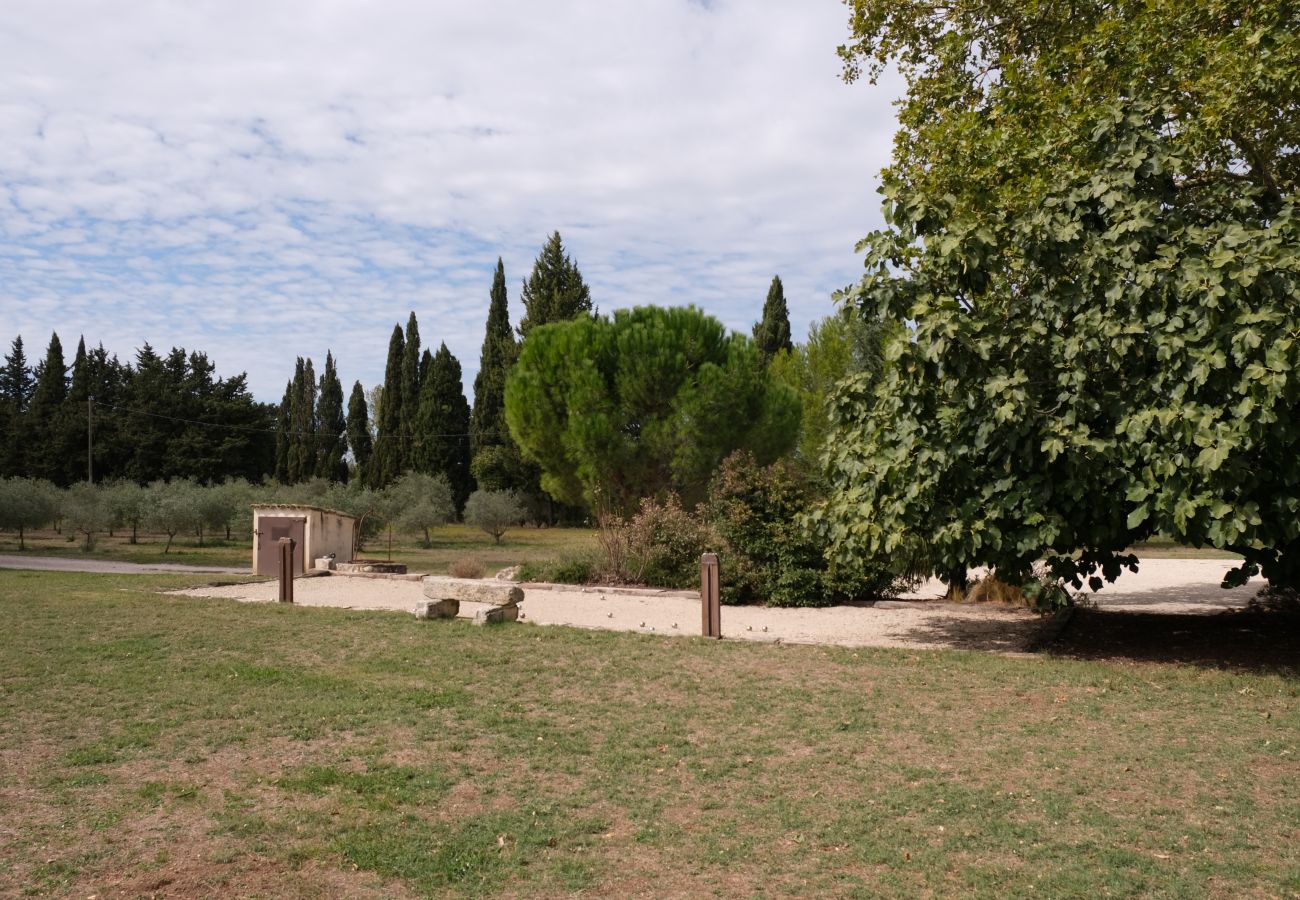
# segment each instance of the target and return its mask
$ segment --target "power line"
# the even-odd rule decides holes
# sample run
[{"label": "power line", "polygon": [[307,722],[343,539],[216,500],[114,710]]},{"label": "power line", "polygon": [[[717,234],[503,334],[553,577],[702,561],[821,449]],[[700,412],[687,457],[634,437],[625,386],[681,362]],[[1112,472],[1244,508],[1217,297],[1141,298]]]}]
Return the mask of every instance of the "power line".
[{"label": "power line", "polygon": [[[320,432],[284,431],[277,428],[263,428],[252,426],[196,420],[95,401],[95,407],[110,409],[117,412],[137,415],[195,426],[226,429],[261,434],[283,434],[287,436],[312,437],[322,439],[346,440],[347,436],[346,431],[342,433]],[[381,433],[374,436],[375,440],[387,438],[468,438],[472,436],[468,433],[421,433],[401,432],[399,433]],[[502,437],[508,433],[500,431],[486,431],[481,434]]]}]

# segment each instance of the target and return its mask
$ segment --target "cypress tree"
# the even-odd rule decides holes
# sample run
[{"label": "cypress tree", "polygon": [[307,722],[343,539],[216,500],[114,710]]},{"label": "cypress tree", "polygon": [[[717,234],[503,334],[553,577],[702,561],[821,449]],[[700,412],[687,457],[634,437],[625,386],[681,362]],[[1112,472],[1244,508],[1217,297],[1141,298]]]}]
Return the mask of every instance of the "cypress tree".
[{"label": "cypress tree", "polygon": [[88,354],[89,392],[95,399],[94,444],[94,469],[97,480],[109,480],[121,477],[130,456],[131,434],[123,432],[121,416],[113,411],[113,407],[123,404],[130,368],[123,366],[115,355],[110,356],[101,343]]},{"label": "cypress tree", "polygon": [[336,363],[328,350],[325,367],[321,376],[317,410],[317,424],[319,431],[319,450],[315,474],[332,482],[345,482],[348,474],[345,456],[347,446],[343,391],[336,369]]},{"label": "cypress tree", "polygon": [[289,463],[291,436],[291,414],[294,397],[293,380],[286,382],[285,392],[279,408],[276,423],[274,476],[277,481],[283,484],[290,484]]},{"label": "cypress tree", "polygon": [[402,403],[400,413],[401,417],[399,429],[403,436],[401,445],[401,455],[397,475],[412,467],[414,448],[414,425],[418,412],[421,382],[420,377],[421,372],[420,367],[421,356],[419,330],[415,313],[411,311],[406,327],[401,373],[402,385]]},{"label": "cypress tree", "polygon": [[36,367],[35,384],[27,415],[28,426],[27,431],[30,441],[25,468],[27,475],[46,479],[61,485],[67,484],[58,437],[63,403],[67,394],[67,380],[62,347],[58,335],[53,333],[44,360]]},{"label": "cypress tree", "polygon": [[377,427],[370,478],[370,487],[382,488],[402,474],[402,413],[404,405],[402,373],[404,354],[404,340],[401,326],[395,326],[390,341],[384,382],[376,415]]},{"label": "cypress tree", "polygon": [[525,312],[518,329],[521,338],[526,337],[532,328],[552,322],[565,321],[590,312],[593,307],[589,289],[576,265],[564,251],[560,234],[556,230],[547,241],[537,259],[528,280],[524,283],[521,295]]},{"label": "cypress tree", "polygon": [[56,441],[64,469],[63,482],[70,484],[85,478],[87,473],[87,453],[88,399],[91,395],[91,375],[89,358],[86,349],[84,335],[79,341],[70,372],[70,383],[61,411]]},{"label": "cypress tree", "polygon": [[765,361],[768,361],[780,351],[793,349],[787,304],[780,276],[774,276],[763,307],[762,318],[753,328],[754,339]]},{"label": "cypress tree", "polygon": [[363,484],[368,483],[368,473],[372,451],[372,440],[370,432],[369,413],[364,390],[360,381],[356,381],[351,391],[348,404],[346,426],[348,443],[356,466],[355,478]]},{"label": "cypress tree", "polygon": [[292,482],[304,481],[316,475],[317,424],[316,397],[317,384],[312,360],[299,358],[299,367],[295,370],[294,399],[291,409],[291,430],[293,434],[290,444],[289,470]]},{"label": "cypress tree", "polygon": [[167,422],[145,414],[148,410],[157,410],[161,399],[168,396],[171,389],[168,383],[164,362],[147,341],[136,353],[136,362],[131,375],[126,395],[127,405],[134,410],[126,415],[125,430],[134,437],[126,465],[127,477],[143,485],[164,476],[164,452],[170,433],[163,430]]},{"label": "cypress tree", "polygon": [[470,409],[464,394],[461,365],[443,342],[432,362],[428,379],[422,389],[418,410],[417,431],[421,434],[420,454],[415,463],[416,470],[447,477],[458,510],[462,508],[473,488],[473,481],[470,471],[469,435]]},{"label": "cypress tree", "polygon": [[286,431],[288,448],[286,458],[286,483],[293,484],[302,480],[300,443],[302,436],[298,428],[301,412],[302,387],[304,375],[304,358],[297,357],[294,374],[291,380],[288,401],[288,427]]},{"label": "cypress tree", "polygon": [[33,375],[26,358],[22,339],[20,335],[13,340],[9,354],[5,357],[3,369],[0,369],[0,424],[4,429],[0,434],[0,475],[19,476],[24,475],[27,443],[26,438],[26,414],[34,387]]},{"label": "cypress tree", "polygon": [[485,334],[480,356],[480,367],[474,383],[474,401],[470,429],[472,451],[476,454],[485,447],[502,445],[508,441],[504,416],[504,389],[506,377],[517,355],[517,346],[510,323],[503,262],[499,257],[490,293],[490,302]]},{"label": "cypress tree", "polygon": [[22,337],[18,336],[12,341],[10,353],[6,355],[3,370],[0,370],[0,400],[11,403],[18,413],[26,412],[34,389],[34,381],[32,371],[26,359]]}]

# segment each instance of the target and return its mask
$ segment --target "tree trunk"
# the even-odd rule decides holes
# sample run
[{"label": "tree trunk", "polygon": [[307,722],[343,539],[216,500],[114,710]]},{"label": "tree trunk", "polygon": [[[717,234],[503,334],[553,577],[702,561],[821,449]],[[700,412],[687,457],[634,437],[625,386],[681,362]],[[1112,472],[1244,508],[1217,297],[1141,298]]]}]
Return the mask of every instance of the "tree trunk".
[{"label": "tree trunk", "polygon": [[964,601],[969,581],[967,571],[964,569],[950,572],[945,579],[948,586],[945,598],[947,602],[959,603]]}]

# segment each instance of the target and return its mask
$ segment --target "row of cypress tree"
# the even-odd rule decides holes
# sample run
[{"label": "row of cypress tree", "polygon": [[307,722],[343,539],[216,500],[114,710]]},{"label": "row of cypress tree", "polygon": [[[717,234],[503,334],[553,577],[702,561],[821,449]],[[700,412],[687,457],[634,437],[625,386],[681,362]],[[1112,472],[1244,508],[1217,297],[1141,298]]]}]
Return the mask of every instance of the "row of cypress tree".
[{"label": "row of cypress tree", "polygon": [[[590,289],[556,231],[546,241],[520,293],[524,314],[516,329],[511,327],[504,264],[499,258],[493,279],[472,408],[463,391],[461,364],[442,342],[436,352],[422,348],[416,314],[393,328],[383,384],[370,395],[356,381],[346,402],[335,359],[329,352],[319,378],[312,359],[299,357],[279,407],[255,402],[247,390],[245,374],[220,379],[206,354],[175,348],[163,358],[146,343],[132,364],[123,364],[101,346],[88,352],[82,339],[71,367],[65,364],[59,336],[53,335],[43,361],[29,366],[21,336],[15,339],[0,374],[0,475],[31,476],[66,485],[87,478],[88,398],[94,396],[94,479],[125,478],[141,483],[181,476],[208,483],[234,477],[292,484],[318,477],[337,482],[358,478],[369,487],[384,487],[406,471],[446,475],[459,509],[475,487],[539,496],[539,470],[522,457],[509,433],[504,414],[505,385],[523,340],[536,327],[594,312]],[[766,359],[791,346],[788,312],[780,278],[775,277],[753,335]]]},{"label": "row of cypress tree", "polygon": [[95,481],[124,478],[143,484],[157,479],[192,478],[206,484],[234,477],[257,481],[270,474],[273,461],[274,406],[257,403],[247,389],[245,374],[221,379],[205,353],[175,348],[162,357],[146,342],[131,363],[123,363],[100,346],[89,351],[81,338],[71,364],[66,363],[61,339],[54,333],[40,362],[30,365],[22,336],[14,337],[0,373],[0,475],[43,478],[63,487],[93,475]]}]

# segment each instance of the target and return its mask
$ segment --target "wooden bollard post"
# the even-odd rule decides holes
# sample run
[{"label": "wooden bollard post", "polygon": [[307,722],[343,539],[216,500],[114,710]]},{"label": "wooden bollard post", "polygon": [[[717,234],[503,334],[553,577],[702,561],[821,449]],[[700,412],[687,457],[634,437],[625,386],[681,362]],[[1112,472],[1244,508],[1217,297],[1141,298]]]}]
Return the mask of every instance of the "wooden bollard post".
[{"label": "wooden bollard post", "polygon": [[279,602],[292,604],[294,602],[293,595],[293,555],[296,543],[292,538],[281,538],[279,542]]},{"label": "wooden bollard post", "polygon": [[722,637],[720,621],[720,584],[718,556],[714,553],[706,553],[702,555],[701,568],[702,636],[718,639]]}]

